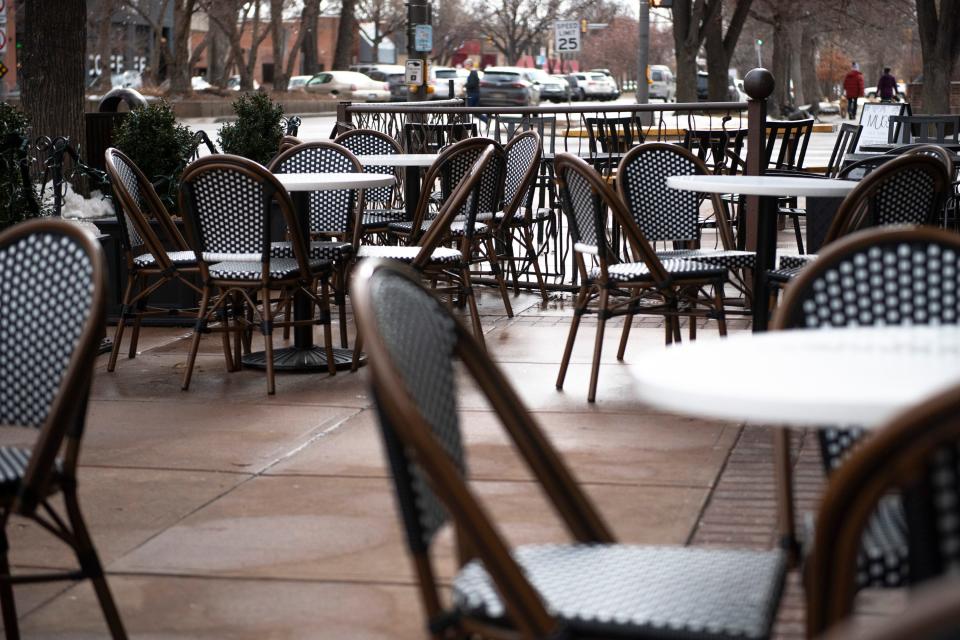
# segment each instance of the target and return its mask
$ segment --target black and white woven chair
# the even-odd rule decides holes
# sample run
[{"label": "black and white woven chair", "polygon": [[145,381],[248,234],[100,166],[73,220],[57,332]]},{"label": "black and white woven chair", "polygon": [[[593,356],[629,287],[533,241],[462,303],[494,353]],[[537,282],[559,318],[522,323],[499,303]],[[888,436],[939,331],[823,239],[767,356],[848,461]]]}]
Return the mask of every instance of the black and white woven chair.
[{"label": "black and white woven chair", "polygon": [[[121,310],[114,335],[107,371],[114,371],[127,324],[132,320],[133,324],[128,353],[129,359],[136,356],[141,323],[144,317],[175,314],[182,310],[167,308],[153,308],[148,305],[150,296],[159,288],[170,283],[188,287],[199,295],[202,290],[192,281],[198,272],[196,257],[176,227],[150,182],[142,172],[125,154],[114,148],[105,151],[105,164],[117,206],[121,248],[127,273]],[[157,221],[167,239],[169,251],[151,226],[149,219]]]},{"label": "black and white woven chair", "polygon": [[[363,190],[329,190],[311,192],[308,197],[309,207],[309,228],[310,232],[309,258],[332,261],[335,277],[333,285],[335,301],[338,311],[341,346],[347,347],[346,294],[347,274],[360,242],[361,233],[356,221],[358,211],[362,211],[365,200]],[[349,150],[335,142],[319,141],[296,145],[279,154],[267,167],[274,173],[358,173],[363,171],[361,164]],[[274,258],[294,259],[292,245],[287,240],[273,243],[271,253]]]},{"label": "black and white woven chair", "polygon": [[[482,177],[490,163],[495,160],[495,147],[491,144],[484,149],[464,178],[444,204],[434,224],[422,235],[420,244],[416,246],[385,246],[365,245],[360,247],[359,258],[375,258],[392,260],[409,265],[422,275],[423,279],[432,283],[432,290],[438,294],[447,294],[451,302],[454,296],[467,305],[475,338],[479,344],[484,345],[483,330],[470,278],[470,267],[461,250],[439,246],[448,235],[447,229],[465,206],[468,221],[472,222],[476,214],[476,205]],[[352,371],[358,367],[363,335],[361,330],[355,343]],[[447,286],[438,286],[438,281],[444,281]]]},{"label": "black and white woven chair", "polygon": [[[664,317],[666,343],[680,339],[679,315],[690,316],[690,338],[695,338],[697,316],[716,319],[721,336],[726,334],[723,294],[723,287],[726,280],[726,268],[685,258],[659,259],[619,197],[591,166],[578,157],[565,153],[558,154],[556,162],[562,205],[568,220],[581,285],[576,299],[574,313],[556,384],[558,389],[562,388],[581,318],[585,313],[597,314],[597,331],[588,394],[589,403],[595,400],[605,325],[608,319],[615,316],[626,316],[617,357],[623,359],[633,317],[639,314],[652,314]],[[630,247],[632,261],[621,261],[608,237],[607,210],[612,211],[612,221]],[[596,299],[596,308],[590,305]]]},{"label": "black and white woven chair", "polygon": [[[949,190],[950,181],[946,168],[940,159],[922,154],[910,154],[887,162],[874,169],[844,198],[824,239],[825,246],[850,233],[864,228],[907,224],[920,225],[931,225],[938,219]],[[796,277],[801,270],[816,259],[816,255],[782,256],[777,269],[768,273],[768,277],[773,285],[783,285]]]},{"label": "black and white woven chair", "polygon": [[[189,388],[201,333],[216,331],[223,335],[228,371],[240,369],[241,346],[249,330],[257,326],[264,337],[268,395],[275,392],[272,334],[274,327],[318,323],[323,326],[329,374],[336,375],[332,345],[328,291],[328,279],[332,272],[331,261],[310,255],[289,195],[273,174],[259,164],[238,156],[224,154],[203,158],[190,165],[181,178],[180,204],[200,267],[203,293],[182,383],[184,391]],[[318,312],[318,319],[276,321],[277,316],[296,292],[308,296]],[[277,207],[286,225],[292,257],[276,257],[270,222],[273,207]],[[230,357],[229,336],[235,334],[235,357]],[[282,294],[274,310],[271,294],[275,289]]]},{"label": "black and white woven chair", "polygon": [[[852,234],[832,244],[787,287],[772,324],[773,329],[811,329],[829,327],[919,325],[960,325],[960,235],[929,227],[901,227],[893,229],[873,229]],[[881,502],[864,532],[857,577],[858,588],[904,586],[910,579],[905,515],[898,499],[892,498]],[[864,433],[853,425],[819,428],[818,437],[825,470],[831,476],[844,466],[853,449],[864,439]]]},{"label": "black and white woven chair", "polygon": [[[397,180],[396,185],[365,190],[364,195],[365,209],[363,213],[362,228],[363,233],[379,233],[385,230],[388,223],[407,220],[407,213],[400,198],[402,179],[401,172],[394,168],[393,172]],[[334,141],[349,150],[355,155],[397,155],[403,152],[399,143],[392,137],[379,131],[368,129],[357,129],[341,133]],[[381,173],[391,170],[385,166],[364,166],[364,172]]]},{"label": "black and white woven chair", "polygon": [[632,149],[621,161],[617,175],[617,188],[638,228],[650,243],[671,243],[675,248],[679,243],[687,247],[660,250],[656,253],[661,260],[692,259],[702,263],[726,268],[733,284],[747,296],[749,292],[743,270],[755,268],[756,256],[754,252],[736,250],[732,228],[726,214],[726,209],[717,194],[711,194],[708,199],[713,209],[721,249],[700,249],[700,212],[702,197],[695,192],[668,188],[666,181],[669,176],[706,175],[710,172],[704,163],[691,152],[677,145],[660,143],[648,143]]},{"label": "black and white woven chair", "polygon": [[[419,583],[427,620],[424,636],[470,638],[767,638],[770,634],[786,569],[784,552],[621,545],[498,368],[464,326],[418,283],[418,275],[386,261],[360,264],[352,283],[356,315],[368,345],[372,385],[388,462],[392,470],[400,514]],[[458,393],[455,360],[459,360],[491,406],[569,533],[571,543],[508,546],[468,479],[467,459],[457,406]],[[454,526],[460,566],[452,581],[452,599],[445,605],[430,554],[437,535],[449,522]]]},{"label": "black and white woven chair", "polygon": [[[60,220],[45,219],[23,222],[0,234],[0,355],[0,424],[8,429],[36,429],[37,436],[32,447],[0,446],[0,603],[6,638],[19,638],[13,585],[43,582],[90,580],[113,639],[120,640],[127,636],[80,509],[77,490],[77,467],[94,364],[105,324],[106,270],[101,247],[76,225]],[[15,516],[28,517],[68,545],[77,556],[79,570],[10,573],[7,528]],[[65,517],[52,501],[59,494],[63,497]]]}]

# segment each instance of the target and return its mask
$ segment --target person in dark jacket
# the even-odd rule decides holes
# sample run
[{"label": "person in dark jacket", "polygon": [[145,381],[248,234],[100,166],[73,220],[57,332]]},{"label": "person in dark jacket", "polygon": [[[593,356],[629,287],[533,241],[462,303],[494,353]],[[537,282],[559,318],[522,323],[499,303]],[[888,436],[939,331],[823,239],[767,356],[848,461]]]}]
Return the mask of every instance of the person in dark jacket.
[{"label": "person in dark jacket", "polygon": [[864,96],[864,78],[860,70],[857,62],[853,62],[851,70],[846,75],[843,82],[844,89],[847,100],[847,110],[848,116],[851,120],[856,118],[857,112],[857,102],[859,98]]},{"label": "person in dark jacket", "polygon": [[479,105],[480,81],[479,76],[477,71],[474,67],[472,60],[468,59],[464,62],[464,66],[469,72],[465,85],[465,89],[467,101],[467,106],[473,107]]},{"label": "person in dark jacket", "polygon": [[895,98],[897,94],[897,85],[895,77],[891,73],[891,68],[884,68],[883,74],[880,78],[877,85],[877,89],[881,102],[892,102]]}]

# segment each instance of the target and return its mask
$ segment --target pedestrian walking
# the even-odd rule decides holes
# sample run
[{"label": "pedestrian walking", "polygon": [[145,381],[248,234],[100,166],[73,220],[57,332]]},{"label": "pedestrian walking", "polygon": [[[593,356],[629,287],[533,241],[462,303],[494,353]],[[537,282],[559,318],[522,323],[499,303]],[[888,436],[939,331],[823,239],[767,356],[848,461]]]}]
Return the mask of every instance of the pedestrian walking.
[{"label": "pedestrian walking", "polygon": [[[469,107],[479,106],[480,90],[480,82],[479,75],[472,60],[468,58],[464,62],[464,66],[469,72],[465,85],[465,89],[467,105]],[[478,119],[484,122],[487,122],[488,117],[484,114],[479,114]]]},{"label": "pedestrian walking", "polygon": [[891,74],[891,70],[888,66],[884,71],[877,84],[877,89],[881,102],[893,102],[897,94],[897,83],[895,77]]},{"label": "pedestrian walking", "polygon": [[851,69],[846,75],[843,82],[844,91],[847,101],[847,115],[852,120],[856,118],[857,114],[857,107],[858,99],[864,96],[864,78],[860,70],[857,62],[853,62]]}]

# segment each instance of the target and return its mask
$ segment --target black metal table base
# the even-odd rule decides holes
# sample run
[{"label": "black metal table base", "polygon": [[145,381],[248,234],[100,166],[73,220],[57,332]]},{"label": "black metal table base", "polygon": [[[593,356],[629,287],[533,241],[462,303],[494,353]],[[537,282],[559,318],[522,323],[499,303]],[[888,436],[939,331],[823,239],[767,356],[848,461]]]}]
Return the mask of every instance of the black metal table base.
[{"label": "black metal table base", "polygon": [[[327,360],[325,348],[321,346],[314,346],[306,349],[295,347],[275,349],[273,353],[274,371],[281,371],[319,372],[327,371]],[[333,348],[336,370],[345,370],[351,367],[353,353],[351,349]],[[264,350],[243,356],[242,363],[245,367],[261,369],[266,369],[266,360]],[[363,366],[366,362],[366,354],[360,353],[359,366]]]}]

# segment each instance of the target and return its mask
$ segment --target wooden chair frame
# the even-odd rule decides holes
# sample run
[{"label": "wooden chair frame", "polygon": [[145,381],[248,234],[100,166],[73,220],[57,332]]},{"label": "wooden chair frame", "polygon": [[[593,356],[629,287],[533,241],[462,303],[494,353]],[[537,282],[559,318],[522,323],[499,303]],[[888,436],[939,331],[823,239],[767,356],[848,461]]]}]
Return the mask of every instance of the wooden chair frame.
[{"label": "wooden chair frame", "polygon": [[148,306],[149,297],[158,289],[168,283],[175,282],[192,290],[199,296],[203,291],[192,280],[199,272],[199,266],[178,266],[170,260],[161,240],[152,228],[145,213],[123,184],[116,165],[116,158],[130,167],[140,188],[150,216],[159,223],[173,251],[184,252],[192,251],[180,233],[149,180],[130,158],[117,149],[111,147],[105,151],[105,167],[111,183],[116,203],[121,211],[117,212],[121,228],[125,223],[121,218],[124,214],[143,240],[148,253],[154,257],[153,266],[138,267],[125,229],[121,229],[123,249],[127,278],[107,369],[109,373],[115,369],[126,325],[132,318],[133,324],[127,358],[135,358],[142,320],[146,316],[175,315],[188,309],[171,309]]},{"label": "wooden chair frame", "polygon": [[[561,153],[555,158],[562,202],[570,215],[574,209],[568,199],[565,176],[567,170],[575,171],[587,180],[593,193],[612,214],[613,223],[622,233],[629,245],[635,262],[643,262],[650,271],[650,279],[643,282],[619,282],[608,279],[608,267],[619,262],[609,246],[601,246],[595,258],[599,267],[599,277],[591,281],[582,252],[575,249],[574,258],[581,284],[575,303],[574,314],[556,383],[558,390],[562,388],[582,315],[596,312],[598,321],[588,395],[588,402],[595,401],[605,324],[610,317],[625,316],[617,357],[622,361],[634,315],[651,314],[664,316],[665,339],[668,344],[681,339],[679,316],[690,317],[690,339],[696,338],[696,317],[716,318],[721,336],[726,336],[726,329],[722,289],[725,276],[718,280],[693,277],[678,277],[668,274],[656,254],[619,197],[596,171],[582,159],[571,154]],[[714,296],[703,293],[707,286],[714,286]],[[623,302],[611,302],[611,296],[624,296]],[[599,307],[595,310],[588,307],[595,298]]]},{"label": "wooden chair frame", "polygon": [[[245,335],[256,325],[264,336],[268,394],[275,394],[272,332],[275,327],[314,325],[315,319],[274,321],[279,309],[296,290],[308,296],[319,311],[319,323],[323,325],[328,369],[331,376],[337,373],[333,354],[327,277],[329,269],[318,274],[310,271],[307,245],[300,232],[301,227],[287,191],[272,173],[256,162],[237,156],[223,154],[200,159],[189,166],[181,178],[180,205],[185,215],[190,241],[197,255],[203,287],[202,296],[181,389],[188,390],[199,345],[200,334],[209,330],[222,333],[228,371],[240,370],[241,344],[246,346]],[[202,257],[206,249],[196,216],[192,194],[192,180],[204,173],[218,170],[236,172],[261,184],[263,188],[263,245],[261,249],[261,276],[259,281],[211,278],[208,263]],[[297,276],[284,278],[272,278],[269,271],[271,250],[270,215],[272,203],[277,206],[285,222],[298,266]],[[271,289],[282,289],[277,312],[271,310]],[[235,333],[235,355],[230,357],[229,333]],[[255,322],[249,315],[259,315],[259,322]],[[220,320],[218,327],[209,325],[214,320]],[[221,292],[215,300],[213,295],[215,290]],[[255,300],[260,293],[260,306]]]},{"label": "wooden chair frame", "polygon": [[[0,247],[5,247],[34,234],[50,234],[66,236],[83,250],[91,262],[93,289],[90,311],[68,363],[65,367],[59,389],[52,401],[45,421],[41,426],[21,483],[19,494],[3,501],[0,507],[0,606],[6,638],[20,638],[13,587],[17,584],[32,584],[40,582],[90,579],[113,640],[122,640],[128,637],[107,583],[103,568],[81,513],[77,491],[77,467],[95,361],[104,330],[107,282],[102,249],[88,234],[76,225],[57,219],[40,219],[20,223],[0,234]],[[12,575],[7,555],[9,547],[6,528],[12,514],[30,519],[72,548],[81,567],[77,570]],[[62,492],[66,517],[61,516],[49,500]],[[54,466],[58,468],[55,479]]]}]

